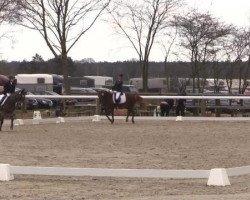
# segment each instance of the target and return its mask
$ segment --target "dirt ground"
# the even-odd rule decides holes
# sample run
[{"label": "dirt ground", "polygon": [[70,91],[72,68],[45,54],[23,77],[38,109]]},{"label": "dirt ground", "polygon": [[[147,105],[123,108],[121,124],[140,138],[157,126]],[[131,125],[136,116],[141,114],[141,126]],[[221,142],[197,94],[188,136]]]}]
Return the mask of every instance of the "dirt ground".
[{"label": "dirt ground", "polygon": [[[250,127],[248,122],[199,122],[151,121],[137,121],[133,124],[118,120],[112,126],[106,119],[99,122],[86,121],[55,124],[14,126],[14,131],[9,131],[9,126],[4,126],[0,136],[0,162],[13,165],[28,166],[45,166],[49,167],[56,166],[64,167],[101,168],[156,169],[208,169],[220,167],[229,168],[250,165]],[[37,200],[68,200],[99,199],[146,200],[153,199],[166,200],[217,199],[233,200],[237,199],[250,200],[250,176],[230,177],[231,186],[223,187],[207,187],[205,179],[191,179],[179,180],[140,178],[132,178],[72,177],[44,176],[35,176],[15,175],[15,180],[8,182],[0,182],[0,199]]]}]

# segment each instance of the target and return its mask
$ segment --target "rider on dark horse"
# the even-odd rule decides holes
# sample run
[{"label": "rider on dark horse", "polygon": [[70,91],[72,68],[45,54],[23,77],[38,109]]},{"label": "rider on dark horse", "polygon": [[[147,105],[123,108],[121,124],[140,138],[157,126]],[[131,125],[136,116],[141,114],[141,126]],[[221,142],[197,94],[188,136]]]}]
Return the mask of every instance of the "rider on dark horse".
[{"label": "rider on dark horse", "polygon": [[9,81],[4,84],[4,89],[3,93],[4,95],[0,102],[0,105],[3,105],[6,99],[6,97],[11,96],[9,95],[15,93],[16,84],[17,84],[16,80],[14,76],[10,75],[9,77]]},{"label": "rider on dark horse", "polygon": [[119,103],[121,99],[121,95],[123,95],[123,74],[119,74],[119,75],[112,89],[115,93],[115,95],[114,93],[115,97],[114,99],[116,104],[118,104]]}]

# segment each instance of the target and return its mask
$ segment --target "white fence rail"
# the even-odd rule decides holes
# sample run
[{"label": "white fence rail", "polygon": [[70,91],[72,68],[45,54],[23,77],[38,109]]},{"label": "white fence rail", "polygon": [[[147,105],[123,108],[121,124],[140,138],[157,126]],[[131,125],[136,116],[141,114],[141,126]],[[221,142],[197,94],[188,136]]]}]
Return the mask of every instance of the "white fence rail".
[{"label": "white fence rail", "polygon": [[[146,96],[142,95],[141,97],[144,99],[153,99],[157,100],[164,99],[196,99],[200,100],[205,99],[205,100],[210,99],[228,99],[241,100],[239,99],[245,100],[249,100],[250,98],[250,96],[208,96],[204,95],[196,96],[159,96],[161,95],[155,96]],[[57,99],[98,99],[98,96],[96,95],[26,95],[27,98],[40,98]]]}]

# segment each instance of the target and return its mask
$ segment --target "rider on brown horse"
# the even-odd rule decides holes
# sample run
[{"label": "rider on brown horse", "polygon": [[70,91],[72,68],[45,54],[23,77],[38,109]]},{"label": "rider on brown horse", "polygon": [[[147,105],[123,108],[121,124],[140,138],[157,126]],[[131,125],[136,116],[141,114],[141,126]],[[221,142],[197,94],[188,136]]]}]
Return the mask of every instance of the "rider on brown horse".
[{"label": "rider on brown horse", "polygon": [[123,95],[123,79],[122,81],[123,77],[123,74],[120,74],[118,77],[118,78],[115,83],[112,89],[114,92],[114,96],[115,94],[114,99],[116,104],[120,104],[119,103],[121,99],[121,95]]}]

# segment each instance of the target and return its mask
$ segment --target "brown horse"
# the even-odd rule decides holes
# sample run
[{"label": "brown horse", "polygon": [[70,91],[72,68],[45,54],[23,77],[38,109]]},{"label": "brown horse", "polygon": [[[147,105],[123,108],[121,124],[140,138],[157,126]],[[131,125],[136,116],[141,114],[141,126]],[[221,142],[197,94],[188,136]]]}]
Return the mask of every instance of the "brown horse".
[{"label": "brown horse", "polygon": [[11,124],[10,129],[13,130],[14,113],[15,109],[16,103],[23,101],[25,98],[26,92],[23,88],[23,90],[20,90],[12,94],[7,98],[5,102],[0,108],[0,131],[2,130],[2,126],[4,121],[4,118],[9,117],[11,120]]},{"label": "brown horse", "polygon": [[[113,92],[111,91],[99,91],[98,94],[99,99],[101,107],[101,111],[104,111],[106,116],[113,125],[114,119],[114,109],[116,108],[127,109],[126,123],[127,121],[128,123],[128,119],[131,113],[132,119],[132,123],[135,123],[134,120],[135,111],[134,110],[135,105],[137,102],[140,103],[142,102],[142,97],[141,97],[137,94],[132,94],[128,93],[124,95],[126,95],[126,102],[121,104],[115,104],[113,101]],[[111,115],[111,119],[110,117],[109,115]]]}]

